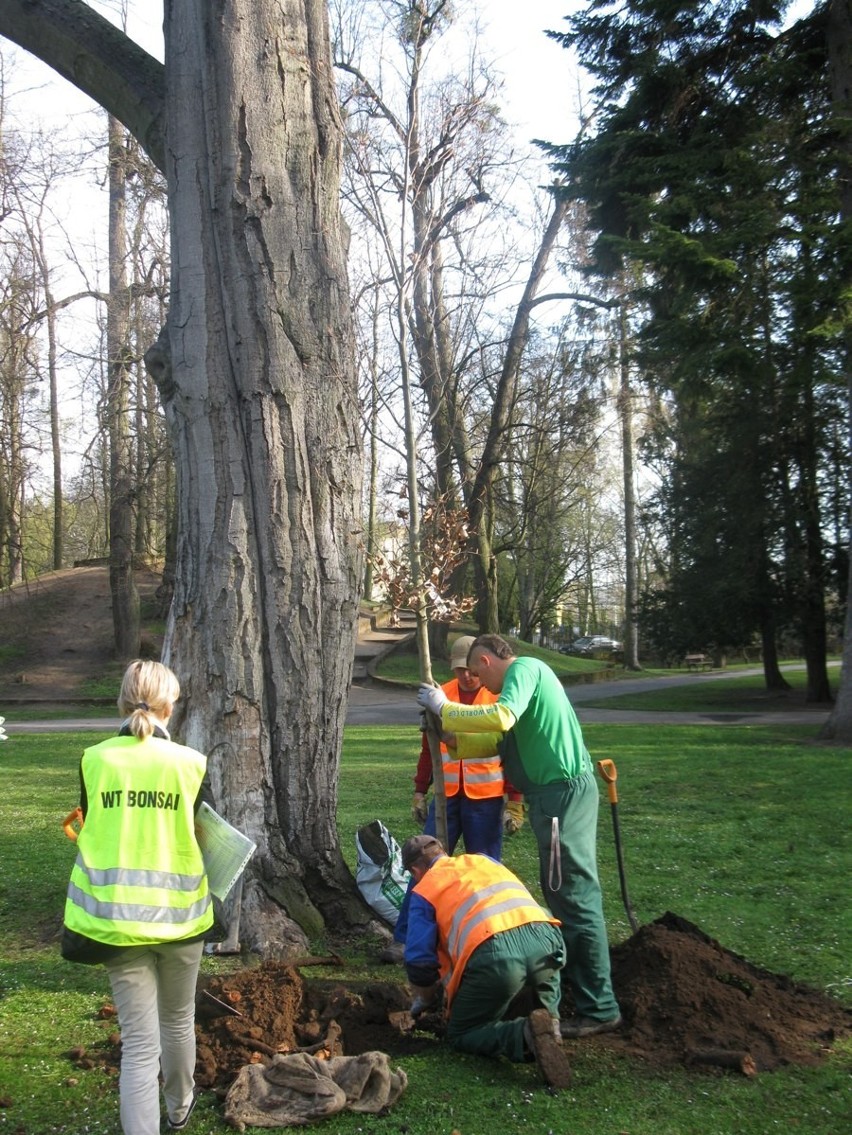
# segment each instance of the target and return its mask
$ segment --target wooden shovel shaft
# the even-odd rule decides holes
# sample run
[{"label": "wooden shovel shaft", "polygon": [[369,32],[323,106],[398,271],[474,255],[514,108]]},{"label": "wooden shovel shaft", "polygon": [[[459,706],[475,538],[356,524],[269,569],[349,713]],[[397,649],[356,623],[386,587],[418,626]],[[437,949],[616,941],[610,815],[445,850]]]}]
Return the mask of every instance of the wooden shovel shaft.
[{"label": "wooden shovel shaft", "polygon": [[633,913],[628,893],[623,859],[618,812],[618,798],[616,785],[617,779],[617,769],[612,759],[597,761],[597,767],[601,776],[607,784],[611,810],[618,871],[622,898],[625,911],[633,933],[637,932],[639,925]]},{"label": "wooden shovel shaft", "polygon": [[436,715],[426,710],[427,734],[432,762],[433,791],[435,814],[436,837],[443,847],[449,852],[447,807],[443,766],[443,758],[441,752],[441,724]]}]

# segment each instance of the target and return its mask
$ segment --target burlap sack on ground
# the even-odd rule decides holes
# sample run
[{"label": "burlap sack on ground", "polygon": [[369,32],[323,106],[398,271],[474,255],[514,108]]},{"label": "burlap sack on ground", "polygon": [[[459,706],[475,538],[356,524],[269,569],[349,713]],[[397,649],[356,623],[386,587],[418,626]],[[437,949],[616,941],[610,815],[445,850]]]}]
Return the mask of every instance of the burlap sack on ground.
[{"label": "burlap sack on ground", "polygon": [[284,1127],[301,1125],[321,1119],[345,1109],[361,1112],[376,1113],[393,1105],[407,1086],[407,1077],[403,1069],[391,1069],[388,1055],[374,1051],[355,1056],[340,1056],[324,1061],[305,1053],[274,1056],[269,1064],[246,1065],[241,1068],[229,1090],[225,1102],[225,1120],[241,1132],[247,1127]]}]

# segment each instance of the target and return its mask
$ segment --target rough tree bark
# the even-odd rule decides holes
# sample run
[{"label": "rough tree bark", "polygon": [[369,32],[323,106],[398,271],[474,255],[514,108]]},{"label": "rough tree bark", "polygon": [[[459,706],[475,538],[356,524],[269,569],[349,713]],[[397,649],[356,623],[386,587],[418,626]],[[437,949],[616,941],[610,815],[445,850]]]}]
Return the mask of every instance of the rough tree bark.
[{"label": "rough tree bark", "polygon": [[110,473],[109,494],[109,574],[115,656],[126,663],[139,655],[141,632],[140,601],[133,570],[135,476],[133,468],[133,447],[129,426],[129,392],[131,377],[129,354],[130,302],[127,268],[126,207],[127,156],[124,128],[111,114],[108,118],[108,168],[109,206],[108,236],[109,288],[107,303],[107,392],[106,407]]},{"label": "rough tree bark", "polygon": [[[335,823],[339,758],[351,671],[360,573],[357,508],[361,462],[343,233],[339,211],[340,126],[330,64],[324,0],[165,0],[165,67],[155,83],[156,66],[118,33],[104,33],[91,9],[75,0],[0,0],[0,33],[9,36],[73,79],[84,70],[89,92],[126,124],[168,175],[173,291],[168,326],[147,357],[163,398],[176,455],[179,515],[176,583],[164,659],[178,672],[184,691],[178,736],[208,754],[214,795],[224,814],[259,844],[246,881],[240,934],[243,944],[266,955],[305,950],[306,935],[370,920],[341,856]],[[140,103],[127,110],[120,101],[129,89]],[[166,136],[156,131],[163,105]]]}]

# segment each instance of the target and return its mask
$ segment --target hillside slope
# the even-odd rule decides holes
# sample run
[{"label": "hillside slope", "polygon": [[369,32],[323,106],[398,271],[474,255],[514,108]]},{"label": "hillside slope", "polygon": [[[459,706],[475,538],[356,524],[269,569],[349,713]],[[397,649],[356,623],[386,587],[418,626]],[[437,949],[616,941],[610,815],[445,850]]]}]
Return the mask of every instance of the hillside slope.
[{"label": "hillside slope", "polygon": [[[120,667],[114,662],[112,620],[108,570],[107,566],[89,566],[62,570],[0,592],[0,703],[21,700],[51,701],[79,697],[93,681],[113,674],[120,679]],[[142,601],[152,600],[160,581],[159,573],[142,569],[135,577]]]}]

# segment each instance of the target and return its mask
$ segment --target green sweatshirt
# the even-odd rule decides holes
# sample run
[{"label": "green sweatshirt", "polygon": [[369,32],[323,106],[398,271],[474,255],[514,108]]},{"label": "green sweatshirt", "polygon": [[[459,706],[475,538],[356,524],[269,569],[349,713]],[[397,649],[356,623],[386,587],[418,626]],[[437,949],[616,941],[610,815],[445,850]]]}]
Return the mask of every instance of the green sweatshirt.
[{"label": "green sweatshirt", "polygon": [[[540,660],[524,657],[514,659],[507,671],[498,701],[492,706],[466,706],[447,702],[442,709],[442,723],[445,730],[459,734],[503,732],[499,748],[507,777],[518,790],[525,793],[537,786],[573,779],[590,766],[579,722],[561,684],[553,671]],[[460,742],[459,754],[463,756],[463,747]]]}]

